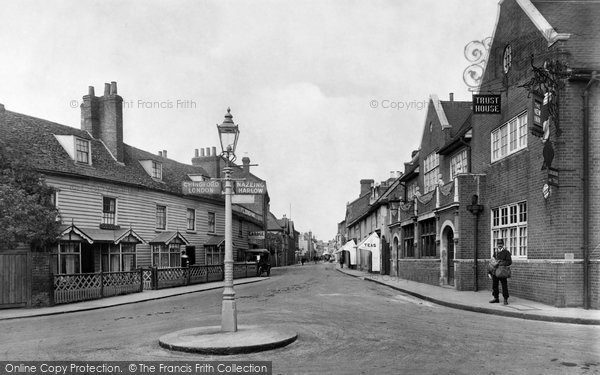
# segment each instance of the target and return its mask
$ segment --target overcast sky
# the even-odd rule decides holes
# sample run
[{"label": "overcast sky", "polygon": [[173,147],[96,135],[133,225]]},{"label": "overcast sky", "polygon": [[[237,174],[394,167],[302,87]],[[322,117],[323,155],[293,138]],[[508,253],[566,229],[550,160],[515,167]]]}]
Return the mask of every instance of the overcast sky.
[{"label": "overcast sky", "polygon": [[470,63],[463,54],[467,43],[492,36],[499,0],[477,0],[345,1],[341,0],[285,1],[137,1],[3,1],[0,28],[0,101],[7,109],[80,128],[80,101],[89,86],[95,86],[97,95],[102,95],[104,82],[116,81],[124,103],[124,139],[127,144],[152,152],[166,149],[170,158],[189,164],[196,148],[219,146],[216,124],[221,122],[228,106],[241,129],[237,157],[247,156],[257,165],[251,171],[268,182],[272,212],[278,217],[291,216],[300,232],[312,230],[318,239],[331,240],[345,214],[346,203],[359,197],[360,179],[386,180],[392,171],[401,171],[412,150],[419,147],[428,96],[433,93],[446,101],[450,92],[455,92],[455,100],[471,100],[471,93],[463,80],[463,72]]}]

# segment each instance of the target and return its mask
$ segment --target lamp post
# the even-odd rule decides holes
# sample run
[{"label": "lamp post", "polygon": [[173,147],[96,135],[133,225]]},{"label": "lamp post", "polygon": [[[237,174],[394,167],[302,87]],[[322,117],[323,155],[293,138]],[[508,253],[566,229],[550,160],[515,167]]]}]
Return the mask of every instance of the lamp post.
[{"label": "lamp post", "polygon": [[231,207],[232,183],[231,174],[232,168],[229,164],[236,160],[235,151],[239,134],[238,126],[233,122],[229,107],[223,123],[217,126],[221,145],[222,152],[221,156],[227,160],[227,165],[223,168],[225,187],[225,248],[224,271],[224,286],[222,306],[222,317],[221,330],[225,332],[237,332],[237,311],[235,297],[235,292],[233,286],[233,259],[232,236],[232,205]]}]

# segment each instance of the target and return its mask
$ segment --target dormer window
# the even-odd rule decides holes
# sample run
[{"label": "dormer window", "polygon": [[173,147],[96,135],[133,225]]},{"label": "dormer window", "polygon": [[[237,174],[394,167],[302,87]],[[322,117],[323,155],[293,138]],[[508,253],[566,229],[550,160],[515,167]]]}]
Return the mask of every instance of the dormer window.
[{"label": "dormer window", "polygon": [[153,179],[162,181],[162,163],[158,161],[152,160],[139,160],[140,163],[148,175],[152,177]]},{"label": "dormer window", "polygon": [[158,179],[162,180],[162,164],[158,162],[154,161],[152,161],[152,177]]},{"label": "dormer window", "polygon": [[73,135],[55,135],[55,137],[61,145],[71,158],[77,163],[92,165],[91,148],[91,142],[86,139],[77,137]]},{"label": "dormer window", "polygon": [[89,164],[90,158],[90,142],[79,138],[75,138],[76,161],[79,162]]}]

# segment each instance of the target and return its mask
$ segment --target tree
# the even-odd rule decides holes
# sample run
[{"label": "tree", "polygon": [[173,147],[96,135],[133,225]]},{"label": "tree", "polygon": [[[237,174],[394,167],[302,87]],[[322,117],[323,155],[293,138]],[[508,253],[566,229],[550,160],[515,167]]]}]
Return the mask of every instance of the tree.
[{"label": "tree", "polygon": [[11,249],[21,244],[29,244],[33,250],[43,250],[56,241],[59,231],[60,224],[58,211],[54,206],[53,198],[54,194],[54,189],[46,184],[43,175],[36,171],[28,162],[27,154],[8,149],[4,144],[0,142],[0,250]]}]

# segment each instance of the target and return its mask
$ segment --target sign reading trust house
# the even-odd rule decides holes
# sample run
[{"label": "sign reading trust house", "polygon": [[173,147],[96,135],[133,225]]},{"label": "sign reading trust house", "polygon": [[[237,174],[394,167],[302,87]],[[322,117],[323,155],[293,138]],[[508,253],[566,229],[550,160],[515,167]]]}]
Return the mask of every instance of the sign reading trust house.
[{"label": "sign reading trust house", "polygon": [[472,99],[473,113],[476,114],[501,114],[501,95],[497,95],[491,94],[487,95],[481,94],[474,94]]},{"label": "sign reading trust house", "polygon": [[250,194],[257,195],[266,193],[266,182],[244,181],[235,181],[235,194]]},{"label": "sign reading trust house", "polygon": [[183,181],[182,184],[182,193],[189,195],[215,194],[222,194],[221,185],[220,181]]}]

